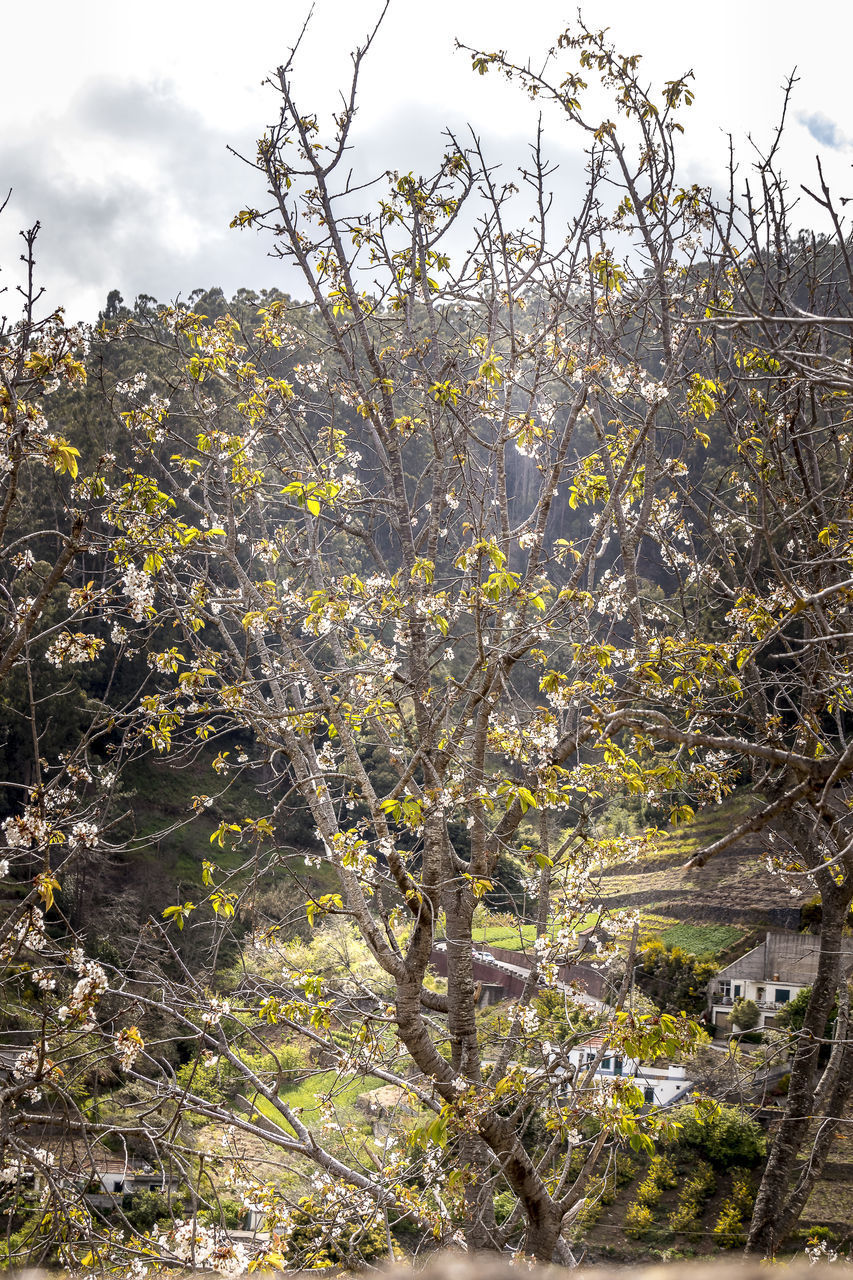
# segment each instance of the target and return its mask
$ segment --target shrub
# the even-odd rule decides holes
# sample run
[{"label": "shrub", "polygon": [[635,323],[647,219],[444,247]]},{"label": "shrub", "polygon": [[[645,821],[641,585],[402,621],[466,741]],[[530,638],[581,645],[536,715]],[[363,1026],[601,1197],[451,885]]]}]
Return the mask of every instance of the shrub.
[{"label": "shrub", "polygon": [[654,1206],[658,1203],[663,1193],[663,1189],[649,1173],[638,1188],[637,1194],[638,1202],[643,1205]]},{"label": "shrub", "polygon": [[675,1168],[670,1159],[665,1155],[659,1154],[652,1159],[649,1169],[649,1174],[658,1184],[662,1188],[670,1188],[676,1186],[678,1181]]},{"label": "shrub", "polygon": [[723,1203],[718,1217],[713,1229],[713,1233],[718,1242],[722,1247],[731,1248],[742,1246],[745,1242],[746,1237],[743,1228],[742,1213],[732,1199],[725,1199]]},{"label": "shrub", "polygon": [[388,1241],[384,1224],[378,1217],[365,1221],[354,1214],[352,1221],[332,1209],[331,1221],[322,1204],[307,1196],[301,1198],[297,1208],[291,1213],[291,1228],[285,1256],[289,1266],[312,1269],[328,1267],[360,1268],[366,1263],[388,1258]]},{"label": "shrub", "polygon": [[677,1014],[683,1011],[695,1016],[704,1012],[708,981],[717,973],[717,967],[713,962],[698,958],[679,946],[665,945],[659,940],[653,940],[641,949],[639,966],[637,972],[637,986],[664,1012]]},{"label": "shrub", "polygon": [[744,1170],[737,1170],[733,1176],[731,1194],[723,1201],[718,1218],[712,1230],[715,1236],[724,1247],[739,1247],[745,1242],[745,1233],[743,1229],[743,1220],[752,1213],[755,1197],[755,1192],[751,1176]]},{"label": "shrub", "polygon": [[696,1163],[693,1173],[684,1183],[682,1195],[685,1199],[689,1198],[699,1203],[713,1195],[716,1188],[716,1178],[712,1169],[708,1164],[701,1160]]},{"label": "shrub", "polygon": [[756,1028],[760,1019],[760,1012],[755,1002],[744,998],[740,998],[734,1002],[731,1012],[732,1023],[738,1027],[741,1031],[748,1032]]},{"label": "shrub", "polygon": [[634,1202],[626,1208],[624,1225],[626,1233],[633,1238],[640,1238],[649,1234],[654,1228],[654,1219],[651,1208],[644,1204]]},{"label": "shrub", "polygon": [[737,1107],[719,1103],[709,1114],[700,1113],[693,1105],[680,1108],[675,1116],[681,1126],[676,1141],[678,1145],[698,1151],[716,1167],[744,1166],[753,1167],[760,1163],[766,1152],[766,1137],[759,1124],[747,1116]]},{"label": "shrub", "polygon": [[510,1190],[504,1190],[495,1194],[494,1199],[494,1203],[495,1219],[498,1225],[502,1225],[508,1219],[514,1208],[516,1203],[516,1197]]},{"label": "shrub", "polygon": [[744,1216],[751,1214],[755,1200],[755,1188],[750,1174],[744,1170],[739,1170],[733,1175],[731,1199]]},{"label": "shrub", "polygon": [[668,1225],[673,1232],[677,1232],[690,1234],[692,1229],[697,1225],[700,1206],[695,1202],[687,1200],[679,1203],[676,1207],[668,1216]]},{"label": "shrub", "polygon": [[177,1212],[177,1206],[171,1204],[164,1193],[142,1189],[129,1196],[124,1197],[122,1205],[124,1214],[127,1220],[136,1231],[143,1233],[150,1231],[156,1223],[168,1221],[172,1213]]},{"label": "shrub", "polygon": [[629,1183],[637,1177],[639,1170],[637,1164],[626,1156],[619,1155],[614,1163],[614,1179],[617,1187],[621,1187]]},{"label": "shrub", "polygon": [[710,1166],[703,1161],[698,1161],[692,1175],[684,1182],[679,1203],[669,1216],[668,1222],[673,1231],[689,1233],[697,1224],[703,1202],[714,1193],[716,1186],[716,1178]]},{"label": "shrub", "polygon": [[646,1178],[639,1186],[637,1196],[639,1202],[648,1206],[654,1206],[659,1202],[665,1189],[675,1186],[677,1182],[676,1171],[669,1158],[663,1155],[657,1155],[651,1161]]},{"label": "shrub", "polygon": [[199,1213],[198,1218],[203,1225],[212,1226],[222,1225],[228,1229],[240,1229],[246,1214],[239,1201],[226,1197],[220,1197],[214,1206]]},{"label": "shrub", "polygon": [[[796,1033],[801,1031],[803,1026],[806,1012],[812,991],[812,987],[805,987],[778,1010],[775,1016],[775,1026]],[[833,1025],[837,1017],[837,998],[833,1003],[828,1015],[824,1030],[824,1038],[831,1039],[833,1034]]]},{"label": "shrub", "polygon": [[793,1234],[797,1240],[808,1243],[824,1241],[829,1244],[836,1244],[841,1243],[841,1238],[831,1227],[824,1225],[812,1225],[798,1228]]}]

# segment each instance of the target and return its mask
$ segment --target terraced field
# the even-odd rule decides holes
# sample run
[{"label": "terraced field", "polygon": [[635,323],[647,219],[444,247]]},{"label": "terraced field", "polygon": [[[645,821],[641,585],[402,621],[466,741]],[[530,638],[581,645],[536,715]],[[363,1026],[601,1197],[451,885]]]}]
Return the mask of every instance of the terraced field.
[{"label": "terraced field", "polygon": [[[603,876],[600,890],[603,903],[611,907],[639,907],[644,915],[642,932],[697,949],[679,936],[678,921],[704,925],[714,922],[723,927],[748,931],[763,927],[799,928],[799,907],[812,895],[809,889],[796,897],[765,867],[766,834],[747,834],[735,845],[710,860],[704,867],[685,868],[689,858],[744,821],[758,801],[745,793],[698,814],[690,825],[656,835],[651,851],[632,863],[623,862],[610,867]],[[725,950],[737,940],[733,933],[727,940],[720,934],[708,950]]]}]

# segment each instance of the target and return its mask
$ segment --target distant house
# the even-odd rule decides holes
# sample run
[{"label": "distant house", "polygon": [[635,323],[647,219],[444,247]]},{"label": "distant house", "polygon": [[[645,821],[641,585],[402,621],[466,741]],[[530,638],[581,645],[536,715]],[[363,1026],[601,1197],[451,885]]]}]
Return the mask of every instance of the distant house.
[{"label": "distant house", "polygon": [[[612,1054],[603,1057],[596,1070],[592,1081],[602,1083],[621,1077],[630,1079],[633,1084],[643,1090],[645,1104],[649,1107],[667,1107],[684,1098],[693,1089],[693,1082],[687,1078],[685,1068],[678,1065],[670,1064],[660,1067],[641,1063],[629,1056]],[[569,1050],[565,1055],[575,1080],[594,1062],[603,1044],[601,1036],[593,1036],[583,1043]]]},{"label": "distant house", "polygon": [[[90,1204],[100,1207],[109,1206],[126,1196],[143,1190],[167,1193],[176,1189],[179,1180],[167,1170],[154,1167],[143,1159],[131,1156],[116,1155],[99,1146],[91,1147],[82,1141],[47,1135],[42,1140],[45,1157],[57,1177],[67,1179],[79,1189]],[[37,1168],[33,1168],[36,1191],[41,1190],[45,1175]]]},{"label": "distant house", "polygon": [[112,1157],[99,1157],[93,1163],[91,1170],[85,1170],[92,1175],[88,1186],[92,1194],[129,1195],[141,1190],[154,1191],[165,1191],[176,1184],[174,1179],[145,1162],[129,1161]]},{"label": "distant house", "polygon": [[[763,942],[720,971],[709,985],[708,999],[713,1025],[724,1032],[732,1029],[731,1013],[733,1004],[740,999],[753,1001],[759,1010],[758,1029],[774,1026],[777,1012],[803,989],[812,985],[817,973],[819,938],[815,935],[786,932],[768,932]],[[842,971],[850,977],[853,972],[853,939],[843,939],[842,944]]]}]

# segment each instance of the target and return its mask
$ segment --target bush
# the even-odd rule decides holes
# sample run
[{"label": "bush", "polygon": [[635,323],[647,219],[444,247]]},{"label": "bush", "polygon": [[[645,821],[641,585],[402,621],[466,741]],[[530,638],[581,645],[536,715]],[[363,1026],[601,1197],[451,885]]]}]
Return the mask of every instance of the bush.
[{"label": "bush", "polygon": [[359,1220],[354,1214],[352,1220],[346,1220],[334,1209],[330,1220],[322,1204],[307,1196],[301,1198],[298,1206],[291,1215],[291,1227],[285,1256],[288,1266],[312,1269],[330,1267],[360,1268],[366,1263],[388,1259],[388,1240],[384,1224],[378,1217],[367,1221]]},{"label": "bush", "polygon": [[496,1223],[500,1226],[509,1218],[517,1202],[517,1198],[514,1193],[508,1190],[504,1190],[494,1194],[494,1207]]},{"label": "bush", "polygon": [[713,1233],[723,1247],[738,1247],[744,1244],[746,1239],[743,1223],[746,1218],[751,1215],[755,1198],[755,1192],[752,1179],[746,1171],[739,1170],[733,1175],[731,1195],[723,1201],[718,1218],[713,1229]]},{"label": "bush", "polygon": [[199,1221],[204,1225],[211,1226],[223,1226],[227,1229],[239,1229],[246,1215],[241,1203],[231,1198],[221,1196],[212,1208],[202,1211],[198,1216]]},{"label": "bush", "polygon": [[650,1173],[639,1186],[637,1192],[637,1199],[640,1204],[653,1207],[658,1203],[663,1193],[663,1189],[653,1178]]},{"label": "bush", "polygon": [[734,1002],[731,1012],[732,1023],[738,1027],[741,1031],[748,1032],[756,1028],[760,1019],[760,1012],[755,1002],[744,998],[740,998]]},{"label": "bush", "polygon": [[682,1194],[685,1199],[689,1198],[699,1203],[713,1195],[716,1189],[716,1178],[712,1169],[708,1164],[701,1160],[696,1163],[694,1171],[684,1184]]},{"label": "bush", "polygon": [[716,1188],[716,1178],[710,1166],[701,1160],[696,1163],[694,1173],[684,1182],[679,1203],[669,1216],[669,1226],[673,1231],[690,1233],[697,1224],[704,1201],[712,1195]]},{"label": "bush", "polygon": [[677,1179],[676,1173],[671,1161],[665,1155],[657,1155],[652,1160],[646,1177],[638,1188],[637,1197],[639,1202],[648,1206],[654,1206],[659,1202],[664,1190],[676,1185]]},{"label": "bush", "polygon": [[655,1224],[651,1208],[646,1205],[635,1202],[629,1205],[626,1210],[624,1225],[626,1234],[634,1238],[639,1238],[649,1235],[654,1229]]},{"label": "bush", "polygon": [[732,1248],[742,1246],[745,1242],[746,1237],[743,1228],[742,1213],[730,1198],[723,1202],[718,1218],[713,1228],[713,1233],[719,1244],[725,1248]]},{"label": "bush", "polygon": [[627,1156],[619,1155],[614,1163],[614,1170],[613,1174],[616,1186],[621,1187],[628,1184],[638,1176],[639,1170],[637,1164]]},{"label": "bush", "polygon": [[132,1227],[141,1234],[148,1232],[159,1222],[165,1222],[170,1219],[172,1213],[179,1217],[180,1206],[173,1203],[171,1207],[166,1195],[161,1192],[143,1189],[123,1198],[122,1206],[125,1217]]},{"label": "bush", "polygon": [[658,1184],[662,1188],[670,1188],[676,1186],[678,1181],[675,1167],[667,1155],[659,1154],[652,1159],[649,1170],[649,1174]]},{"label": "bush", "polygon": [[665,945],[659,940],[652,940],[640,950],[640,966],[637,971],[637,986],[664,1012],[678,1014],[683,1011],[690,1015],[698,1016],[705,1010],[707,983],[717,972],[717,966],[711,961],[698,958],[679,946]]},{"label": "bush", "polygon": [[755,1167],[766,1155],[766,1136],[758,1123],[745,1115],[738,1107],[718,1103],[710,1113],[699,1112],[696,1107],[691,1105],[679,1109],[674,1117],[681,1125],[676,1141],[678,1145],[699,1152],[717,1168],[734,1166]]},{"label": "bush", "polygon": [[755,1200],[755,1188],[750,1174],[744,1170],[739,1170],[733,1175],[731,1199],[745,1217],[747,1214],[751,1215]]},{"label": "bush", "polygon": [[[804,988],[778,1010],[775,1016],[775,1026],[794,1032],[798,1032],[802,1030],[806,1012],[811,997],[812,987]],[[837,1016],[837,999],[834,1003],[827,1018],[824,1033],[825,1038],[830,1039],[832,1035],[832,1026]]]},{"label": "bush", "polygon": [[669,1215],[667,1220],[670,1228],[673,1232],[691,1234],[693,1229],[697,1226],[700,1206],[692,1201],[687,1200],[679,1203]]}]

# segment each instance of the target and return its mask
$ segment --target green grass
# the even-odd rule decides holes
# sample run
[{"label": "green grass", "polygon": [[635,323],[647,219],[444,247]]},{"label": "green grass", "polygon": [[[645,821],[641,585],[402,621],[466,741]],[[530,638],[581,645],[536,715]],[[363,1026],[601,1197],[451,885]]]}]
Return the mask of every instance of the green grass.
[{"label": "green grass", "polygon": [[536,927],[532,925],[527,925],[516,928],[504,925],[497,925],[477,928],[472,929],[472,940],[476,943],[492,944],[510,950],[522,950],[534,942],[536,935]]},{"label": "green grass", "polygon": [[677,946],[694,955],[719,955],[725,953],[749,931],[737,926],[721,924],[715,925],[702,925],[686,923],[675,923],[659,934],[661,941],[666,945]]},{"label": "green grass", "polygon": [[[332,1070],[312,1075],[289,1088],[280,1090],[280,1098],[290,1109],[300,1111],[307,1124],[318,1118],[320,1110],[320,1099],[329,1094],[341,1120],[353,1119],[352,1113],[359,1096],[383,1085],[383,1081],[373,1076],[342,1076]],[[261,1114],[288,1129],[288,1125],[281,1111],[275,1105],[258,1096],[253,1099],[254,1108]]]}]

